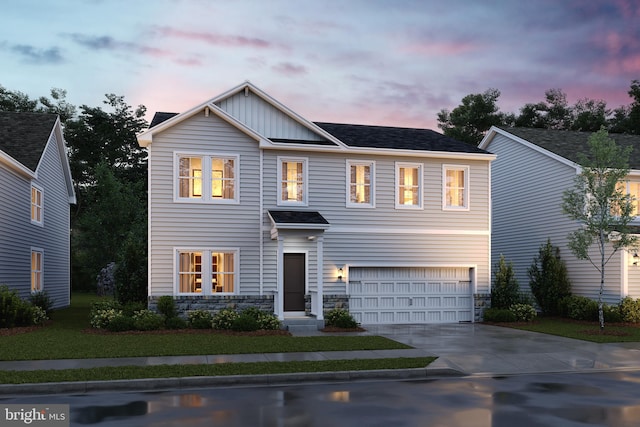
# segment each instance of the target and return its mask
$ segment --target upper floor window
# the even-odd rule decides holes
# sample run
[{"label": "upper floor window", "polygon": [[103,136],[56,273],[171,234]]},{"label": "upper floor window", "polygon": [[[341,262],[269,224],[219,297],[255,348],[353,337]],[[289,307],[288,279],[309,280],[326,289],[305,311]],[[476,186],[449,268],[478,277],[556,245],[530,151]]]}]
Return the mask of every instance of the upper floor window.
[{"label": "upper floor window", "polygon": [[220,251],[207,249],[205,250],[177,250],[178,293],[185,294],[198,294],[207,295],[224,293],[229,294],[234,293],[236,286],[237,267],[236,262],[237,258],[235,250],[230,250]]},{"label": "upper floor window", "polygon": [[31,293],[43,292],[43,251],[40,249],[31,249]]},{"label": "upper floor window", "polygon": [[[633,207],[631,215],[638,216],[639,212],[640,183],[640,181],[629,180],[624,182],[619,182],[617,188],[620,191],[624,194],[628,194],[630,196]],[[616,212],[612,212],[617,215],[620,213],[618,208]]]},{"label": "upper floor window", "polygon": [[307,158],[278,158],[278,183],[279,191],[278,204],[286,204],[307,205],[307,190],[308,186],[307,173]]},{"label": "upper floor window", "polygon": [[34,184],[31,184],[31,222],[39,225],[43,225],[43,193],[42,189]]},{"label": "upper floor window", "polygon": [[396,208],[417,208],[421,209],[423,205],[422,198],[423,167],[422,164],[396,163]]},{"label": "upper floor window", "polygon": [[469,209],[468,191],[469,183],[468,185],[469,166],[445,165],[443,167],[443,208],[446,209],[465,210]]},{"label": "upper floor window", "polygon": [[347,173],[348,177],[347,200],[347,205],[353,207],[374,207],[374,162],[370,161],[357,161],[347,160]]},{"label": "upper floor window", "polygon": [[205,155],[177,154],[177,199],[181,201],[226,202],[237,203],[237,179],[238,155]]}]

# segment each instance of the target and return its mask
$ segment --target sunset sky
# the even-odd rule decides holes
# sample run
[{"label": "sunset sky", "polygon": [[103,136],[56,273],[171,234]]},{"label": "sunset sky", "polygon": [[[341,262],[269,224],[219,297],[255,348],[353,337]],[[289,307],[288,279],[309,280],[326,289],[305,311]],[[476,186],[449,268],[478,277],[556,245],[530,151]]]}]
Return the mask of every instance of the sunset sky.
[{"label": "sunset sky", "polygon": [[456,108],[463,96],[495,88],[502,92],[498,104],[503,112],[514,112],[525,103],[542,101],[546,89],[559,88],[567,93],[570,104],[581,98],[604,99],[611,109],[631,103],[627,93],[633,79],[640,79],[640,0],[452,0],[440,1],[422,0],[152,0],[67,0],[61,1],[3,0],[0,16],[0,86],[35,97],[49,94],[51,87],[66,89],[71,104],[100,106],[107,92],[125,96],[126,103],[147,106],[149,121],[155,111],[182,112],[248,80],[309,120],[435,128],[438,110]]}]

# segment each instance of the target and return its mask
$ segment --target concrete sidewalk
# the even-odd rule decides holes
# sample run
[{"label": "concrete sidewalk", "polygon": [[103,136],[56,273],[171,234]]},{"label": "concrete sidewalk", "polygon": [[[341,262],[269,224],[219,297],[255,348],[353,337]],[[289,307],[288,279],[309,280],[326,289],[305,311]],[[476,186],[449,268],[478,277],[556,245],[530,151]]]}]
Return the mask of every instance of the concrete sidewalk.
[{"label": "concrete sidewalk", "polygon": [[[23,393],[80,392],[116,390],[164,389],[224,385],[268,384],[307,381],[349,380],[371,378],[422,378],[449,375],[485,375],[489,376],[559,372],[591,372],[607,370],[640,369],[640,343],[599,344],[530,332],[481,324],[447,324],[443,325],[397,325],[365,326],[364,335],[380,335],[414,347],[407,350],[342,351],[194,356],[120,358],[112,359],[80,359],[0,362],[0,370],[11,370],[15,371],[88,368],[110,366],[148,366],[170,364],[208,364],[238,362],[272,362],[438,356],[437,360],[426,368],[405,370],[310,373],[221,377],[207,377],[118,381],[105,381],[25,385],[0,385],[0,395]],[[304,335],[322,335],[321,331]]]}]

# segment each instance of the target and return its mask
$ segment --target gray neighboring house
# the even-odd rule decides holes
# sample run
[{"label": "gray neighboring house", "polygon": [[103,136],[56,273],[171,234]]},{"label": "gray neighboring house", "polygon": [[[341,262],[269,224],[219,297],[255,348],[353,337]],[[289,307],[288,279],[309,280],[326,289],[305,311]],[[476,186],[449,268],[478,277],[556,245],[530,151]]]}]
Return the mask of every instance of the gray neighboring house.
[{"label": "gray neighboring house", "polygon": [[[578,163],[578,153],[588,153],[588,139],[593,133],[527,128],[502,128],[492,127],[478,147],[498,155],[492,166],[492,261],[495,266],[501,253],[514,264],[515,273],[522,289],[527,290],[529,281],[527,271],[542,244],[549,238],[554,246],[558,246],[566,263],[574,294],[597,298],[600,284],[600,274],[588,261],[578,260],[571,252],[567,245],[567,235],[580,225],[564,216],[561,207],[563,191],[574,186],[574,177],[582,171]],[[635,252],[619,251],[606,266],[605,303],[616,304],[626,296],[640,298],[640,259]],[[620,146],[634,146],[630,160],[631,169],[626,185],[627,191],[637,199],[640,194],[640,136],[615,134],[609,134]],[[632,224],[640,226],[640,217]]]},{"label": "gray neighboring house", "polygon": [[161,295],[173,296],[182,312],[197,309],[218,310],[223,307],[257,305],[284,320],[305,315],[321,325],[326,311],[336,306],[346,308],[362,324],[405,323],[447,323],[477,320],[490,290],[490,165],[495,155],[430,130],[344,124],[310,122],[252,84],[246,82],[181,114],[157,113],[149,129],[138,136],[138,143],[149,150],[149,294],[151,308]]},{"label": "gray neighboring house", "polygon": [[75,194],[59,117],[53,114],[0,112],[0,212],[0,284],[5,284],[16,290],[22,298],[28,298],[31,293],[45,290],[54,302],[54,309],[70,305],[70,204],[75,203]]}]

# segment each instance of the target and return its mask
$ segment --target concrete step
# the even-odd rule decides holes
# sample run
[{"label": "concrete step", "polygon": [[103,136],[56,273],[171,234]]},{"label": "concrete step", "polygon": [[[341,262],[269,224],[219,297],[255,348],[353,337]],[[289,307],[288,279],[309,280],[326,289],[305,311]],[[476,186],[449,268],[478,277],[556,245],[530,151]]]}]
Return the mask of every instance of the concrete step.
[{"label": "concrete step", "polygon": [[316,331],[320,328],[318,320],[314,317],[291,317],[283,319],[283,325],[285,329],[291,332],[307,332]]}]

